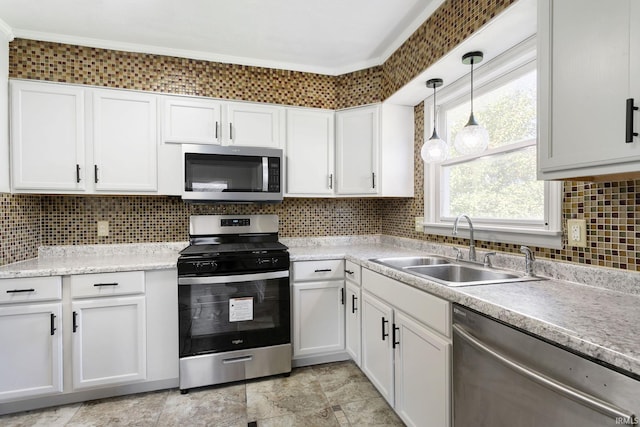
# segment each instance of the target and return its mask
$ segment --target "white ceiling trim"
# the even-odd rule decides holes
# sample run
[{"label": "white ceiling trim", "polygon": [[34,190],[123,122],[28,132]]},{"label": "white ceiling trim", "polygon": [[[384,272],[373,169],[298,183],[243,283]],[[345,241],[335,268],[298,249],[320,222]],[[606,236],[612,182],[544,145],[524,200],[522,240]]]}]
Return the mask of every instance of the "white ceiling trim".
[{"label": "white ceiling trim", "polygon": [[[60,34],[14,29],[13,34],[18,38],[60,43],[90,47],[140,53],[154,54],[232,64],[289,70],[330,75],[337,75],[356,70],[356,69],[346,71],[342,69],[315,66],[277,61],[262,60],[253,58],[216,54],[209,52],[178,49],[151,45],[130,43],[73,36]],[[372,60],[370,66],[368,62],[357,65],[366,68],[377,65],[377,60]]]},{"label": "white ceiling trim", "polygon": [[15,37],[12,29],[6,22],[1,19],[0,20],[0,33],[4,34],[10,43]]}]

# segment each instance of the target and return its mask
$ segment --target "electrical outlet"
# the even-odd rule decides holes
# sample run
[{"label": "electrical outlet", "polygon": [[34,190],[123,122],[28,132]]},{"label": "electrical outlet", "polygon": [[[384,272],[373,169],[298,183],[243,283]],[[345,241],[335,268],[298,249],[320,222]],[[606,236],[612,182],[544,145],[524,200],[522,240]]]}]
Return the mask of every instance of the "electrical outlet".
[{"label": "electrical outlet", "polygon": [[423,229],[424,217],[415,217],[415,231],[418,232],[423,233],[424,231]]},{"label": "electrical outlet", "polygon": [[567,221],[567,225],[568,245],[576,247],[586,247],[586,221],[583,219],[572,219]]},{"label": "electrical outlet", "polygon": [[109,222],[107,221],[97,221],[97,231],[98,237],[108,237],[109,235]]}]

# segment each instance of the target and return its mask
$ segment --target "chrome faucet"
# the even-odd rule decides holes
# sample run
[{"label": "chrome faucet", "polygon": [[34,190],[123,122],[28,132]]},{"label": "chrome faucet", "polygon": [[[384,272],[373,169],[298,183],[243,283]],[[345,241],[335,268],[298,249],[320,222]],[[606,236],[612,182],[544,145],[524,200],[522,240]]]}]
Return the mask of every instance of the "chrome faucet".
[{"label": "chrome faucet", "polygon": [[453,231],[452,233],[454,236],[457,235],[458,221],[459,223],[460,218],[465,218],[469,225],[469,237],[470,241],[469,252],[469,260],[476,262],[476,256],[474,236],[474,231],[472,222],[469,216],[465,214],[460,214],[455,220],[453,226]]},{"label": "chrome faucet", "polygon": [[525,276],[530,277],[531,277],[535,276],[533,267],[534,265],[535,257],[532,251],[529,247],[525,246],[521,246],[520,251],[525,254]]}]

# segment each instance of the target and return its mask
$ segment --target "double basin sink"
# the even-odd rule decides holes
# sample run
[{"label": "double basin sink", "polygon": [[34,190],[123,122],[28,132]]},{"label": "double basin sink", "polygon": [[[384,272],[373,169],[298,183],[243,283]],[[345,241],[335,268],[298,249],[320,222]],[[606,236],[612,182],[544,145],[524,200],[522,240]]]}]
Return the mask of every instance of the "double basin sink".
[{"label": "double basin sink", "polygon": [[528,276],[514,272],[507,272],[462,261],[458,261],[435,255],[423,256],[395,257],[371,259],[371,261],[433,281],[451,287],[492,284],[538,280],[543,279],[536,276]]}]

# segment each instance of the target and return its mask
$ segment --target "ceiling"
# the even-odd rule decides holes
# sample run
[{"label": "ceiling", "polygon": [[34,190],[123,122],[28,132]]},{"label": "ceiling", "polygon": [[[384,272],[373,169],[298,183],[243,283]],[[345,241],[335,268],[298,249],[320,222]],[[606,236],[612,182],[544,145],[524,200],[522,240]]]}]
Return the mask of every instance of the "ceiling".
[{"label": "ceiling", "polygon": [[0,0],[0,29],[16,37],[138,52],[151,53],[230,63],[337,75],[382,64],[445,0],[178,0]]}]

